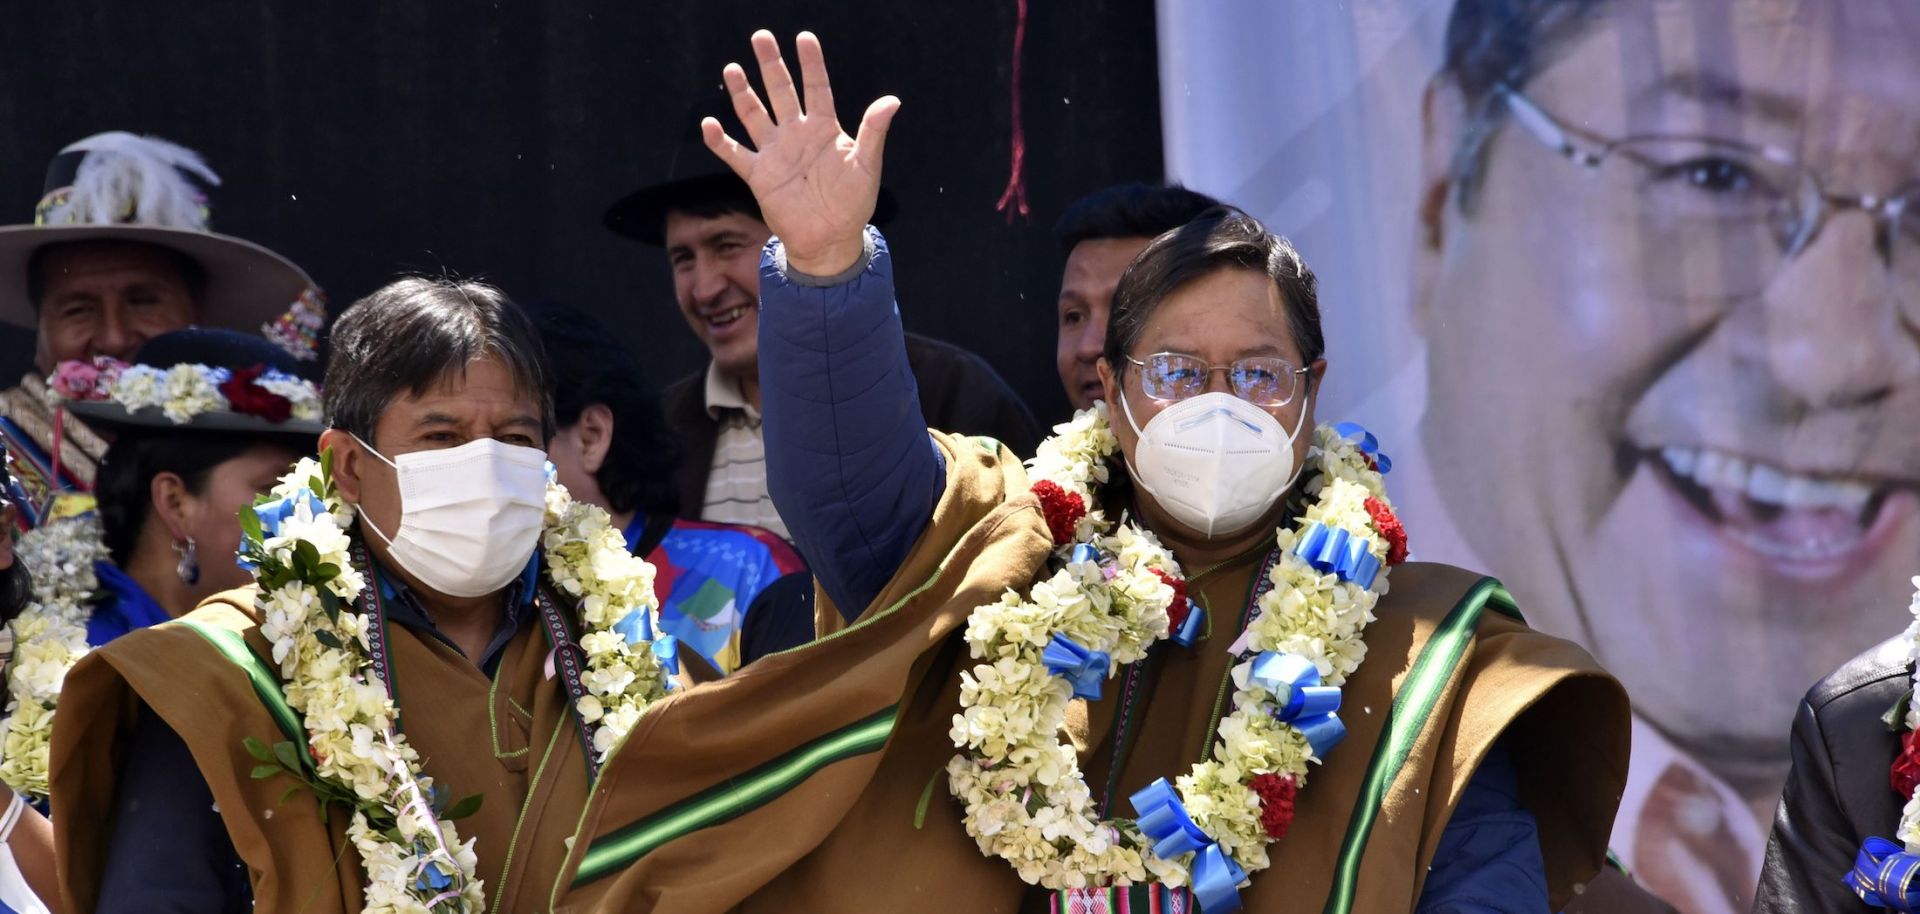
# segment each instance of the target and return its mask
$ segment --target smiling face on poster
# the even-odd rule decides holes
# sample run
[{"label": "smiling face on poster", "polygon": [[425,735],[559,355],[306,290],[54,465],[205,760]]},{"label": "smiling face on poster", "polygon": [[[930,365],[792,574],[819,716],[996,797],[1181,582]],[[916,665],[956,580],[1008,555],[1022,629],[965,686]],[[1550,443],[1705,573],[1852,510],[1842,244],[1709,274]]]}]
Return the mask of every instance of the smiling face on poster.
[{"label": "smiling face on poster", "polygon": [[1861,650],[1901,629],[1900,599],[1920,557],[1920,164],[1920,8],[1902,0],[1662,2],[1658,0],[1499,4],[1537,9],[1522,21],[1471,13],[1463,0],[1451,24],[1446,65],[1429,88],[1415,275],[1414,318],[1428,344],[1428,405],[1421,432],[1447,507],[1471,547],[1517,587],[1537,624],[1580,637],[1629,688],[1642,717],[1763,809],[1770,809],[1787,762],[1784,736],[1796,701],[1809,685]]}]

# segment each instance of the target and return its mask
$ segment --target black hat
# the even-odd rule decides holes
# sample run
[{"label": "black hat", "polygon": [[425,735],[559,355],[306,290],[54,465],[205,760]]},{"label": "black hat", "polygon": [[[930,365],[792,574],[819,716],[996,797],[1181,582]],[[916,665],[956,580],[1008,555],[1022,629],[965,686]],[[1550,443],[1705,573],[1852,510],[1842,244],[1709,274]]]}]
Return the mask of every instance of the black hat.
[{"label": "black hat", "polygon": [[[191,328],[156,336],[142,345],[129,365],[65,362],[56,369],[51,385],[72,413],[104,426],[282,434],[312,438],[325,430],[318,387],[298,376],[299,363],[292,355],[262,337],[225,329]],[[194,391],[178,411],[154,403],[172,391],[156,391],[144,379],[159,381],[166,372],[188,372]]]},{"label": "black hat", "polygon": [[[737,201],[758,218],[758,209],[749,187],[706,147],[700,126],[703,117],[714,116],[732,138],[748,143],[748,135],[735,113],[729,95],[718,92],[689,109],[664,181],[634,191],[611,205],[603,216],[604,225],[616,234],[656,246],[664,246],[665,221],[669,211],[690,205]],[[877,226],[887,224],[897,212],[897,201],[884,186],[879,192],[872,223]]]}]

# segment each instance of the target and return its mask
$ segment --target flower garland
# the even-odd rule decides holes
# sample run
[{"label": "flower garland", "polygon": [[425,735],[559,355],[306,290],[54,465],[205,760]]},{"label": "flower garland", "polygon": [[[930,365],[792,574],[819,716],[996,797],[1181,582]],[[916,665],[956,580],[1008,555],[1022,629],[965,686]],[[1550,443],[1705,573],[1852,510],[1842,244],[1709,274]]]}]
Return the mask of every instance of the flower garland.
[{"label": "flower garland", "polygon": [[98,585],[93,563],[107,556],[97,516],[91,512],[50,521],[21,536],[15,558],[30,570],[33,598],[12,624],[15,652],[7,685],[6,717],[0,721],[0,780],[16,792],[41,801],[49,794],[50,740],[59,693],[67,672],[88,652],[87,624]]},{"label": "flower garland", "polygon": [[1056,571],[1022,595],[1012,592],[972,612],[964,635],[978,664],[962,674],[960,704],[950,735],[963,751],[947,765],[951,793],[965,804],[965,826],[984,852],[1010,861],[1025,881],[1058,890],[1156,881],[1167,887],[1191,886],[1208,912],[1237,906],[1237,886],[1269,864],[1267,846],[1284,835],[1309,767],[1345,733],[1337,718],[1338,688],[1365,658],[1364,629],[1386,584],[1385,567],[1405,558],[1405,539],[1381,482],[1384,460],[1365,431],[1351,425],[1317,428],[1304,491],[1314,499],[1292,528],[1275,533],[1281,556],[1237,654],[1233,711],[1219,725],[1214,754],[1170,785],[1162,779],[1133,797],[1138,819],[1100,819],[1071,744],[1060,740],[1068,704],[1073,697],[1099,698],[1099,682],[1170,634],[1190,645],[1200,614],[1187,603],[1177,562],[1150,532],[1127,520],[1113,525],[1095,506],[1095,486],[1108,480],[1107,462],[1118,449],[1102,402],[1058,427],[1030,463],[1034,488],[1056,542]]},{"label": "flower garland", "polygon": [[1907,912],[1920,910],[1920,839],[1920,795],[1916,795],[1916,785],[1920,785],[1920,704],[1914,700],[1920,681],[1920,623],[1920,575],[1910,579],[1916,591],[1908,607],[1913,618],[1903,636],[1908,647],[1907,662],[1911,674],[1909,688],[1883,718],[1890,730],[1901,733],[1901,748],[1890,769],[1891,788],[1906,801],[1893,840],[1872,836],[1864,842],[1853,867],[1844,880],[1866,904]]},{"label": "flower garland", "polygon": [[106,356],[90,361],[62,361],[49,382],[49,396],[56,401],[115,402],[131,413],[146,409],[158,409],[174,424],[184,424],[205,413],[231,412],[255,416],[277,424],[290,418],[318,422],[322,411],[320,391],[313,383],[260,365],[237,370],[191,363],[162,368],[121,362]]},{"label": "flower garland", "polygon": [[[373,671],[368,648],[370,617],[354,609],[367,580],[352,563],[350,528],[356,513],[333,488],[330,454],[301,460],[252,510],[242,512],[242,557],[252,565],[261,589],[255,603],[290,705],[303,716],[308,741],[304,750],[249,741],[249,750],[268,765],[255,769],[256,777],[291,773],[327,801],[340,801],[354,810],[348,833],[367,872],[367,912],[482,911],[485,903],[471,838],[463,843],[451,820],[471,810],[470,802],[449,805],[421,769],[418,755],[396,725],[396,707]],[[578,601],[587,694],[576,703],[598,760],[604,761],[649,705],[667,693],[667,675],[648,644],[625,633],[656,610],[652,566],[630,553],[602,509],[573,500],[556,482],[547,488],[543,564],[554,587]]]}]

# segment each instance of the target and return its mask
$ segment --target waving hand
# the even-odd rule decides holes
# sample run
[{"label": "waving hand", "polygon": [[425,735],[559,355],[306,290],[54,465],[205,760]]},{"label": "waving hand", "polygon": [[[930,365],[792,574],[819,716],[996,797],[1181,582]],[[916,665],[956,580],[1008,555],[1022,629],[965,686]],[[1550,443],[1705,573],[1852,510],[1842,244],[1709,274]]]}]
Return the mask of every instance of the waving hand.
[{"label": "waving hand", "polygon": [[839,127],[820,43],[811,32],[801,32],[795,40],[804,86],[797,89],[773,34],[763,29],[751,37],[766,93],[765,102],[755,93],[739,63],[728,63],[722,74],[736,112],[752,145],[728,135],[714,117],[701,122],[705,144],[750,186],[769,228],[785,245],[789,264],[801,272],[821,276],[838,274],[858,261],[864,246],[864,228],[874,211],[880,186],[882,153],[888,127],[901,102],[891,95],[875,100],[867,109],[855,136],[850,137]]}]

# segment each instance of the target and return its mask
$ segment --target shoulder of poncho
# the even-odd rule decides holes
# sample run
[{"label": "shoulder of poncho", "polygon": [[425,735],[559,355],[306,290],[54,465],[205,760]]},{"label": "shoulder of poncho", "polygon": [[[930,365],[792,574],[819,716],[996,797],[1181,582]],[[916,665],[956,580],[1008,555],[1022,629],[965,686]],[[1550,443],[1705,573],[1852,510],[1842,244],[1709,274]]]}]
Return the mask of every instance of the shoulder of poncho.
[{"label": "shoulder of poncho", "polygon": [[259,590],[258,585],[251,585],[213,594],[182,619],[204,625],[246,633],[258,627],[261,620],[255,603]]}]

